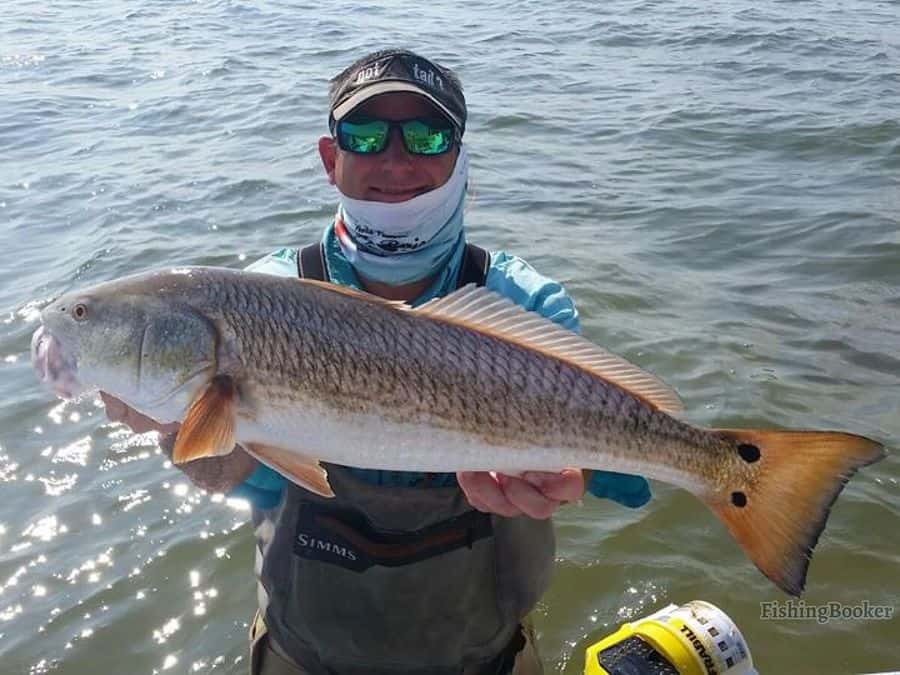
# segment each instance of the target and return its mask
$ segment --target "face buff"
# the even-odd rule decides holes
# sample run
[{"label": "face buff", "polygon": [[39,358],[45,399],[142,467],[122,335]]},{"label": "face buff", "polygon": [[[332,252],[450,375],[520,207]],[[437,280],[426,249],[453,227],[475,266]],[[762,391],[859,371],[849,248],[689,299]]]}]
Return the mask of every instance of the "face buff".
[{"label": "face buff", "polygon": [[335,226],[335,233],[345,256],[361,275],[372,280],[393,285],[408,283],[429,277],[445,265],[456,251],[464,246],[463,216],[468,170],[468,160],[465,146],[461,145],[452,176],[441,186],[404,202],[390,203],[353,199],[341,194]]}]

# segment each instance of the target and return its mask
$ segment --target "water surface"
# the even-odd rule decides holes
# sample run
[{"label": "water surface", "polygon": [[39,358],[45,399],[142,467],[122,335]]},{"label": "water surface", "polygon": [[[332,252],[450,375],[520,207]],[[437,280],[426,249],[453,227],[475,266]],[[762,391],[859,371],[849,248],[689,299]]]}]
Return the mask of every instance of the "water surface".
[{"label": "water surface", "polygon": [[[317,156],[316,139],[327,130],[327,80],[359,55],[387,45],[411,46],[459,71],[470,106],[471,197],[466,219],[472,241],[521,254],[543,272],[564,282],[579,306],[586,335],[659,374],[682,394],[689,419],[697,424],[842,428],[897,444],[900,433],[900,186],[900,6],[895,2],[535,2],[337,3],[186,1],[32,3],[12,0],[0,20],[0,377],[0,667],[2,673],[244,673],[247,628],[255,603],[247,506],[202,493],[164,462],[152,435],[137,437],[106,421],[98,402],[60,403],[39,387],[28,364],[28,345],[40,307],[67,289],[168,263],[241,266],[277,247],[307,243],[327,224],[336,203]],[[583,648],[620,624],[669,603],[704,598],[724,608],[741,626],[762,673],[851,673],[900,668],[900,621],[761,620],[759,602],[785,599],[744,557],[706,508],[687,494],[655,482],[653,503],[635,512],[589,497],[558,515],[558,573],[535,615],[547,672],[581,673]],[[811,567],[806,602],[900,606],[898,525],[900,462],[893,456],[856,477],[836,505]]]}]

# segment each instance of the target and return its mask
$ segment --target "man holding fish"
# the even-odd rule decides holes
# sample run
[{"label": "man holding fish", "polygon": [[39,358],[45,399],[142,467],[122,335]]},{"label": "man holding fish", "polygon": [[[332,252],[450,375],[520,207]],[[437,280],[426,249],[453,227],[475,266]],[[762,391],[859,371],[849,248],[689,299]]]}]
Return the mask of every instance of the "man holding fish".
[{"label": "man holding fish", "polygon": [[[285,578],[290,572],[260,577],[262,608],[254,628],[259,672],[268,673],[268,661],[297,661],[309,672],[338,667],[337,672],[380,672],[378,668],[422,668],[422,672],[507,673],[519,651],[517,674],[541,669],[518,624],[545,589],[553,556],[553,537],[548,519],[562,503],[579,500],[585,491],[584,473],[578,468],[513,476],[491,472],[440,474],[356,469],[346,470],[355,496],[342,506],[382,525],[366,535],[377,542],[384,532],[406,532],[394,547],[414,547],[419,552],[375,569],[342,573],[359,553],[334,534],[294,524],[306,493],[238,448],[231,454],[180,465],[198,485],[217,491],[233,491],[240,480],[249,479],[235,491],[253,502],[260,540],[258,554],[261,567],[311,567],[319,588],[313,596],[299,588],[309,582]],[[332,83],[329,123],[333,135],[319,139],[319,152],[329,180],[340,192],[340,205],[336,219],[313,250],[312,267],[324,257],[318,276],[389,299],[419,305],[469,282],[482,284],[576,332],[578,312],[560,285],[540,275],[518,257],[467,248],[463,219],[469,161],[462,139],[468,112],[461,86],[453,72],[408,51],[388,50],[368,55],[347,68]],[[590,483],[592,493],[636,508],[650,499],[647,481],[638,476],[597,471]],[[516,519],[499,548],[488,533],[482,543],[449,549],[427,543],[445,532],[448,523],[465,518],[467,531],[490,533],[491,516]],[[172,434],[178,425],[160,425],[104,394],[110,418],[126,422],[136,431],[155,429]],[[299,251],[281,249],[248,269],[282,275],[299,275]],[[531,557],[530,569],[511,570],[508,590],[493,589],[494,561],[501,568],[513,557]],[[358,604],[351,619],[337,617],[323,626],[318,602]],[[272,537],[293,538],[293,550],[280,553],[287,560],[265,561]],[[283,595],[289,619],[267,618],[268,595]],[[395,600],[397,583],[414,602]],[[501,615],[494,606],[508,604]]]},{"label": "man holding fish", "polygon": [[852,473],[884,455],[880,443],[840,432],[699,429],[671,416],[680,410],[677,395],[657,378],[577,336],[577,312],[562,288],[511,255],[485,252],[465,242],[463,219],[468,160],[463,142],[467,107],[454,73],[410,52],[394,50],[369,54],[332,81],[329,135],[318,142],[323,165],[340,194],[337,214],[318,244],[298,250],[282,249],[251,266],[250,273],[208,268],[182,268],[138,275],[61,297],[46,308],[32,343],[35,370],[64,397],[100,388],[110,417],[140,430],[158,429],[174,462],[203,488],[245,494],[254,502],[260,610],[252,630],[252,674],[455,674],[540,673],[532,642],[521,624],[548,584],[555,557],[551,515],[560,504],[581,498],[587,482],[591,493],[637,507],[650,497],[642,473],[689,490],[711,508],[761,571],[789,594],[802,592],[811,553],[835,499]]}]

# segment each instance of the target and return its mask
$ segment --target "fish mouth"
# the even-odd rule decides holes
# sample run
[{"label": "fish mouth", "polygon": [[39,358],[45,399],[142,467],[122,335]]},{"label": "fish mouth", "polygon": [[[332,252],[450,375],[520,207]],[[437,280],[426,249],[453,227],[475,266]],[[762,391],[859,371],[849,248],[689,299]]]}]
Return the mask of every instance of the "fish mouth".
[{"label": "fish mouth", "polygon": [[33,334],[31,342],[31,349],[32,365],[39,379],[48,386],[60,397],[66,399],[76,398],[85,390],[76,377],[77,369],[75,361],[66,354],[62,344],[43,324]]}]

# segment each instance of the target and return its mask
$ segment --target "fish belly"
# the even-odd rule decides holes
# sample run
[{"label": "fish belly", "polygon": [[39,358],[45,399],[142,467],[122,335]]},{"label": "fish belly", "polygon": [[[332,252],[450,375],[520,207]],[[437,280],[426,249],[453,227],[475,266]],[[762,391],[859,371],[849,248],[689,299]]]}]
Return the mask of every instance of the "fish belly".
[{"label": "fish belly", "polygon": [[675,467],[653,462],[645,455],[631,452],[622,444],[616,444],[614,439],[601,439],[595,448],[499,443],[496,436],[484,437],[438,424],[399,422],[373,412],[337,412],[324,406],[307,404],[301,407],[281,410],[273,407],[251,419],[238,416],[235,432],[238,443],[256,443],[273,446],[325,462],[370,469],[431,472],[492,471],[515,474],[527,471],[559,471],[568,467],[605,470],[639,474],[664,480],[697,492],[703,489],[703,482],[698,476]]}]

